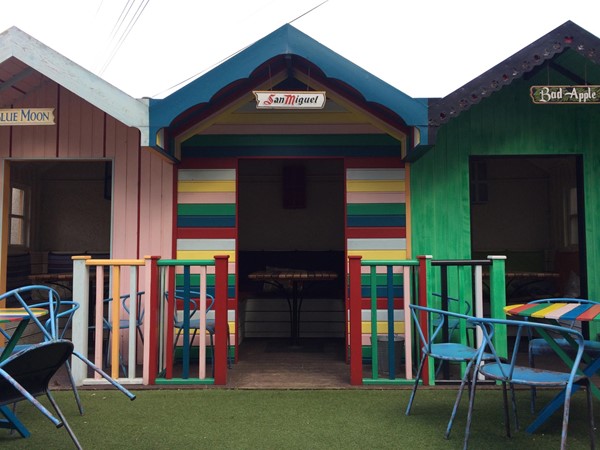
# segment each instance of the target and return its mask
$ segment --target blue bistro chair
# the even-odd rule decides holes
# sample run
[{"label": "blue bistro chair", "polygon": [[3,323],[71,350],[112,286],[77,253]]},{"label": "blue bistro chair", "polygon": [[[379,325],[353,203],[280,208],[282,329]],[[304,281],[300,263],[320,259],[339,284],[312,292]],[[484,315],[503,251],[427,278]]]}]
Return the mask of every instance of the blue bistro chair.
[{"label": "blue bistro chair", "polygon": [[[529,342],[528,354],[530,367],[535,367],[535,357],[542,356],[554,355],[555,351],[550,346],[547,341],[542,338],[536,338],[530,337]],[[539,304],[548,304],[548,306],[557,303],[572,303],[595,304],[596,302],[590,300],[574,298],[549,298],[532,301],[528,303]],[[584,349],[585,353],[594,359],[600,357],[600,342],[593,340],[584,340]],[[573,354],[573,348],[565,338],[560,337],[554,340],[560,348],[569,354]],[[535,386],[531,386],[531,412],[535,413],[536,390]],[[573,320],[571,321],[560,321],[559,325],[565,326],[569,328],[576,328],[577,322]]]},{"label": "blue bistro chair", "polygon": [[[445,326],[451,323],[469,320],[473,317],[462,314],[411,304],[410,307],[411,315],[422,344],[421,357],[411,395],[406,410],[406,415],[410,414],[412,406],[419,384],[425,362],[428,358],[433,358],[442,362],[467,363],[461,382],[450,418],[445,435],[447,439],[450,434],[453,422],[457,412],[465,385],[471,381],[469,375],[479,350],[466,344],[442,340],[443,330]],[[481,358],[492,358],[492,354],[482,353]],[[424,313],[426,318],[423,322],[419,316]]]},{"label": "blue bistro chair", "polygon": [[[571,328],[530,321],[478,318],[472,320],[482,331],[484,342],[479,351],[475,365],[470,398],[465,435],[464,448],[467,448],[473,414],[476,387],[478,380],[478,375],[482,375],[487,379],[501,381],[503,388],[503,398],[505,427],[507,436],[511,437],[507,389],[510,385],[512,405],[516,429],[519,429],[514,385],[545,387],[555,387],[564,389],[564,403],[561,440],[561,449],[566,449],[567,436],[570,408],[570,400],[575,385],[586,387],[590,430],[591,447],[595,448],[593,406],[589,378],[581,372],[581,363],[585,344],[582,334],[578,331]],[[527,340],[530,335],[542,335],[539,333],[558,333],[568,339],[572,339],[576,345],[576,351],[572,367],[566,367],[564,371],[539,369],[517,364],[517,357],[522,338]],[[506,325],[511,330],[516,329],[516,336],[514,344],[507,360],[500,358],[493,343],[494,330],[496,325]],[[492,360],[482,357],[489,352],[494,356]]]},{"label": "blue bistro chair", "polygon": [[[56,290],[47,286],[39,285],[33,285],[10,291],[0,296],[0,300],[6,299],[24,308],[44,308],[48,310],[49,314],[49,318],[42,323],[38,318],[32,316],[31,320],[37,327],[42,341],[53,341],[67,339],[75,311],[80,307],[77,302],[61,300]],[[80,413],[83,414],[83,409],[78,391],[74,381],[69,361],[67,360],[65,364],[71,385]],[[31,304],[24,300],[31,297],[35,293],[37,298],[44,298],[42,302]],[[12,353],[24,350],[34,345],[29,343],[27,344],[18,344]],[[0,327],[0,332],[6,339],[10,339],[10,335]]]},{"label": "blue bistro chair", "polygon": [[[184,329],[184,320],[183,311],[184,289],[177,289],[175,293],[174,318],[174,326],[177,330],[177,334],[173,344],[175,349],[179,339]],[[197,291],[190,291],[189,330],[193,332],[190,342],[193,342],[200,329],[200,319],[198,310],[200,293]],[[207,319],[205,324],[206,330],[209,334],[211,348],[213,361],[212,368],[214,377],[214,336],[216,327],[216,323],[214,319]],[[206,313],[208,314],[213,308],[215,300],[211,294],[206,294],[207,302]],[[229,328],[227,328],[227,346],[229,347],[230,343]],[[229,354],[227,360],[229,369],[231,365]]]},{"label": "blue bistro chair", "polygon": [[[55,340],[32,345],[21,351],[14,353],[0,364],[0,407],[26,400],[31,403],[58,428],[63,425],[78,450],[82,448],[69,424],[49,390],[49,382],[59,369],[67,362],[73,351],[73,345],[70,341],[62,340]],[[20,421],[8,410],[4,410],[6,419],[2,425],[17,430],[22,437],[28,437],[30,433]],[[58,419],[36,399],[45,395],[56,412]]]},{"label": "blue bistro chair", "polygon": [[[72,320],[72,315],[79,307],[78,303],[70,301],[61,301],[59,296],[54,289],[47,286],[39,285],[33,285],[15,289],[4,294],[0,295],[0,300],[9,298],[30,313],[30,320],[34,323],[41,334],[42,341],[56,341],[66,336],[67,330]],[[38,291],[42,293],[47,300],[36,305],[48,304],[48,313],[50,317],[43,323],[31,313],[31,308],[35,305],[30,305],[26,299],[31,296],[32,291]],[[130,399],[133,400],[137,397],[80,353],[74,350],[72,354],[101,376]],[[75,385],[69,365],[67,360],[66,366],[80,413],[83,414],[83,410],[78,392]],[[63,306],[68,306],[63,310]]]},{"label": "blue bistro chair", "polygon": [[[135,326],[141,342],[144,343],[143,332],[143,321],[144,317],[143,300],[144,291],[139,291],[137,295]],[[111,323],[105,315],[103,318],[103,329],[107,332],[107,336],[104,366],[108,367],[110,355],[109,352],[112,335],[113,327]],[[128,315],[130,314],[130,294],[127,294],[120,296],[121,305]],[[119,330],[124,330],[129,329],[130,323],[129,318],[124,318],[119,320]],[[119,355],[119,363],[123,374],[128,374],[123,361],[122,355]],[[112,297],[103,300],[104,304],[107,306],[114,302]],[[88,327],[91,330],[95,329],[95,324]]]}]

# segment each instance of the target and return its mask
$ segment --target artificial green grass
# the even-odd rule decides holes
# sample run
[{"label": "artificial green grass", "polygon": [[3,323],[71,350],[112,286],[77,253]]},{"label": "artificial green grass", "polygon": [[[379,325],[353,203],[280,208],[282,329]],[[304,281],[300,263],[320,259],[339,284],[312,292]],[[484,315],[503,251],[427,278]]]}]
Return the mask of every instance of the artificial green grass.
[{"label": "artificial green grass", "polygon": [[[366,390],[271,390],[183,389],[179,390],[143,390],[136,393],[138,397],[133,403],[116,391],[81,391],[85,415],[79,416],[71,393],[67,391],[56,392],[55,396],[84,449],[296,449],[462,449],[467,404],[464,400],[449,441],[443,437],[456,391],[452,389],[419,389],[410,417],[404,414],[410,391],[406,389]],[[537,434],[529,435],[523,431],[515,432],[511,439],[504,436],[501,392],[496,389],[478,391],[469,448],[487,450],[512,448],[545,449],[559,447],[562,409]],[[17,410],[18,415],[33,434],[25,439],[0,429],[0,447],[10,449],[65,449],[74,448],[65,430],[56,428],[28,403],[20,403]],[[568,443],[570,449],[589,448],[589,444],[585,396],[580,393],[572,401]],[[519,413],[523,429],[531,420],[527,392],[519,392]],[[540,392],[538,404],[542,405],[551,398],[551,392]],[[595,399],[595,422],[600,424],[600,406]]]}]

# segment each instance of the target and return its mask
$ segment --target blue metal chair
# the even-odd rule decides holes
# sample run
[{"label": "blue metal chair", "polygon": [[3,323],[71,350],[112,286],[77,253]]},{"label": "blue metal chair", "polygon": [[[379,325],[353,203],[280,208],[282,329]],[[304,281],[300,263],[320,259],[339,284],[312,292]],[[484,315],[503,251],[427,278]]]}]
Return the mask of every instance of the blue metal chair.
[{"label": "blue metal chair", "polygon": [[[589,378],[580,371],[580,365],[584,349],[584,338],[580,332],[570,328],[530,321],[520,321],[499,319],[473,318],[472,321],[482,330],[484,342],[479,351],[473,376],[464,445],[466,449],[472,420],[476,386],[479,374],[488,379],[502,381],[503,391],[504,416],[507,437],[511,436],[507,389],[507,384],[510,385],[515,424],[517,431],[519,427],[514,389],[514,385],[545,387],[556,387],[564,389],[564,403],[561,440],[561,449],[566,449],[567,434],[570,409],[570,400],[575,385],[586,387],[590,428],[591,447],[595,449],[594,434],[594,420],[592,408],[592,397]],[[517,355],[522,339],[527,339],[530,334],[543,336],[550,333],[558,333],[575,344],[576,351],[572,366],[564,371],[539,369],[517,364]],[[494,329],[495,325],[505,325],[516,330],[515,341],[508,358],[505,362],[497,352],[493,343]],[[493,360],[484,361],[484,353],[489,353],[493,354]]]},{"label": "blue metal chair", "polygon": [[[57,427],[64,426],[76,447],[82,449],[73,431],[49,390],[49,382],[58,370],[67,362],[73,351],[73,345],[70,341],[62,340],[55,340],[32,345],[25,349],[12,355],[0,364],[0,406],[4,406],[25,400],[29,401]],[[29,430],[8,410],[4,408],[3,413],[7,419],[0,424],[3,427],[16,429],[23,438],[30,435]],[[46,395],[59,418],[59,420],[36,399],[42,395]]]},{"label": "blue metal chair", "polygon": [[[174,325],[177,330],[177,335],[174,341],[174,349],[177,345],[177,343],[185,327],[185,318],[183,314],[182,306],[184,298],[184,289],[175,289],[174,321]],[[189,331],[193,331],[190,342],[194,341],[195,337],[200,329],[200,319],[198,310],[200,293],[196,291],[190,291]],[[212,369],[214,376],[214,336],[216,327],[216,323],[214,319],[206,319],[206,330],[209,334],[213,360]],[[206,296],[208,303],[206,309],[207,314],[212,310],[215,300],[212,295],[208,294]],[[227,329],[227,345],[229,348],[230,342],[229,329]],[[228,354],[228,368],[232,367],[231,366],[230,358]]]},{"label": "blue metal chair", "polygon": [[[469,321],[471,316],[417,305],[410,305],[411,315],[422,344],[422,353],[411,395],[406,410],[406,415],[410,414],[425,362],[429,357],[442,361],[467,363],[460,385],[446,432],[445,437],[449,437],[454,419],[456,415],[465,385],[470,382],[470,372],[473,367],[474,362],[479,353],[477,349],[464,344],[442,340],[443,330],[450,320],[457,321]],[[483,353],[481,358],[492,358],[491,354]],[[420,319],[420,315],[425,318]]]},{"label": "blue metal chair", "polygon": [[[530,367],[535,367],[535,357],[551,355],[556,353],[550,346],[546,340],[542,338],[536,338],[530,337],[528,353]],[[528,303],[539,304],[548,304],[548,306],[557,303],[573,303],[596,304],[597,302],[589,300],[576,298],[549,298],[532,301]],[[600,357],[600,342],[592,340],[584,340],[584,359],[586,354],[594,359]],[[570,354],[574,354],[574,350],[567,340],[567,339],[558,337],[555,341],[561,349]],[[535,413],[536,390],[535,386],[531,386],[531,412]],[[560,325],[570,328],[576,328],[577,322],[575,320],[567,322],[560,321]]]},{"label": "blue metal chair", "polygon": [[[144,317],[143,300],[144,291],[137,292],[137,296],[135,325],[141,342],[144,343],[143,332],[143,321]],[[112,336],[113,326],[107,317],[103,317],[103,328],[107,333],[107,351],[105,351],[106,358],[105,365],[108,366],[110,355],[108,349],[110,349],[110,341]],[[120,297],[121,305],[128,315],[130,314],[130,308],[129,304],[130,300],[130,294],[125,294]],[[124,330],[129,329],[130,323],[128,318],[124,318],[119,320],[119,330]],[[122,355],[119,355],[119,362],[122,373],[127,374],[127,371],[123,362]],[[103,300],[104,304],[108,306],[114,301],[112,297]],[[92,325],[88,328],[95,329],[95,325]]]},{"label": "blue metal chair", "polygon": [[[70,302],[62,301],[54,289],[41,285],[33,285],[15,289],[4,294],[0,295],[0,300],[10,298],[22,307],[29,312],[31,322],[35,323],[42,336],[42,341],[55,341],[64,337],[66,330],[65,326],[61,332],[59,319],[69,316],[70,318],[74,312],[79,306],[76,302]],[[34,289],[46,293],[47,303],[49,304],[48,309],[49,318],[43,323],[30,311],[33,305],[29,305],[26,300]],[[78,358],[90,368],[99,374],[113,386],[127,396],[131,401],[137,397],[79,352],[73,351],[73,355]],[[67,367],[75,396],[81,414],[83,414],[83,410],[75,384],[71,374],[70,368],[67,364]],[[73,309],[62,310],[61,306],[71,304]],[[70,324],[69,318],[66,323]]]},{"label": "blue metal chair", "polygon": [[[38,331],[41,335],[42,341],[50,341],[66,339],[68,336],[74,313],[80,307],[77,302],[61,300],[59,295],[56,290],[47,286],[39,285],[34,285],[21,288],[8,292],[0,296],[0,300],[6,299],[25,308],[44,308],[48,310],[50,316],[43,323],[36,318],[32,316],[31,320],[37,325]],[[75,384],[68,359],[65,364],[71,385],[80,413],[83,414],[83,409],[78,391]],[[38,303],[30,304],[24,299],[31,297],[32,293],[36,293],[38,297],[43,298],[47,300]],[[29,344],[18,344],[12,352],[16,352],[24,350],[35,344],[27,343]],[[6,339],[10,338],[9,334],[4,330],[0,328],[0,332]]]}]

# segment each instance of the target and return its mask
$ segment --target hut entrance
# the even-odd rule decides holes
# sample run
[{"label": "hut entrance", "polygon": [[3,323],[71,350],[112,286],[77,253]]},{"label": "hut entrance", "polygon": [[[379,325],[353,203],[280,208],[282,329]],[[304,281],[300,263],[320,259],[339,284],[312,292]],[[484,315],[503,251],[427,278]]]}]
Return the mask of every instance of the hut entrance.
[{"label": "hut entrance", "polygon": [[[238,162],[238,260],[240,359],[250,354],[248,350],[251,346],[256,352],[256,343],[274,359],[283,358],[284,354],[320,353],[332,348],[331,344],[337,342],[334,354],[343,359],[345,326],[344,301],[344,264],[345,252],[344,229],[344,167],[342,159],[282,159],[243,159]],[[292,280],[274,280],[255,278],[251,275],[263,271],[274,272],[289,272],[316,271],[336,274],[335,279],[309,280],[296,283]],[[290,312],[294,307],[294,295],[299,315]]]},{"label": "hut entrance", "polygon": [[71,298],[71,279],[65,274],[72,273],[72,255],[90,254],[94,257],[107,258],[110,251],[112,170],[110,162],[50,161],[12,161],[10,165],[11,196],[10,209],[10,231],[7,264],[7,290],[30,284],[46,284],[57,289],[62,298]]},{"label": "hut entrance", "polygon": [[550,156],[546,157],[473,157],[470,162],[471,206],[471,229],[473,258],[478,258],[493,254],[507,256],[506,266],[507,276],[507,303],[515,303],[543,297],[560,296],[578,297],[586,295],[585,248],[583,225],[584,221],[581,158],[576,156]]}]

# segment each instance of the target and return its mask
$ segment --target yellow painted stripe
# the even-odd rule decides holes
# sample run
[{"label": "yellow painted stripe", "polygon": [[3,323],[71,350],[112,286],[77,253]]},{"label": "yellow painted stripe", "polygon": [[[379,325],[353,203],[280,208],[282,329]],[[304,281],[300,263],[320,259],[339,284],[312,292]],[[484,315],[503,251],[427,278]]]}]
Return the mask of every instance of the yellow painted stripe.
[{"label": "yellow painted stripe", "polygon": [[235,262],[235,251],[231,251],[209,250],[201,251],[179,250],[176,254],[176,258],[182,260],[212,260],[217,255],[229,255],[229,263]]},{"label": "yellow painted stripe", "polygon": [[178,181],[178,192],[236,192],[236,181]]},{"label": "yellow painted stripe", "polygon": [[406,250],[348,250],[348,256],[362,256],[362,260],[405,260],[407,254]]},{"label": "yellow painted stripe", "polygon": [[[388,326],[387,322],[378,322],[377,327],[377,334],[387,334],[388,330]],[[398,334],[403,334],[405,329],[404,322],[394,322],[394,333]],[[362,334],[371,334],[371,322],[362,322],[361,329]]]},{"label": "yellow painted stripe", "polygon": [[532,314],[531,317],[538,318],[544,318],[548,315],[547,314],[553,311],[561,308],[565,306],[567,304],[565,303],[555,303],[551,305]]},{"label": "yellow painted stripe", "polygon": [[86,259],[86,266],[141,266],[145,265],[145,259]]},{"label": "yellow painted stripe", "polygon": [[405,192],[405,180],[347,180],[347,192]]}]

